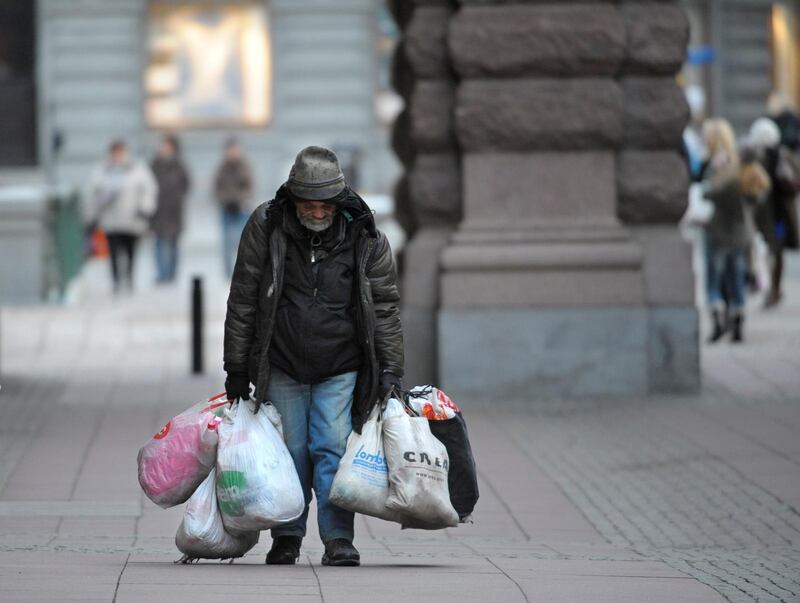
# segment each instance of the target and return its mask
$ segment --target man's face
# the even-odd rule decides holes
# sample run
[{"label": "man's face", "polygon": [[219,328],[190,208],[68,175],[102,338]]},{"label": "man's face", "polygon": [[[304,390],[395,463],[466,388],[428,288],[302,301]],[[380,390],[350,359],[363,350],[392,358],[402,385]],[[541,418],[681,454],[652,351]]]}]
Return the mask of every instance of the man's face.
[{"label": "man's face", "polygon": [[319,201],[315,201],[297,200],[295,204],[298,218],[302,225],[313,232],[322,232],[331,226],[336,210],[336,206],[331,203]]},{"label": "man's face", "polygon": [[232,144],[227,147],[225,153],[226,157],[230,160],[239,160],[242,156],[242,152],[241,147],[237,144]]},{"label": "man's face", "polygon": [[111,152],[111,160],[114,164],[121,165],[126,163],[128,156],[126,147],[115,147]]},{"label": "man's face", "polygon": [[169,159],[173,158],[175,155],[175,149],[173,145],[170,141],[165,139],[166,140],[162,140],[160,147],[159,152],[162,158]]}]

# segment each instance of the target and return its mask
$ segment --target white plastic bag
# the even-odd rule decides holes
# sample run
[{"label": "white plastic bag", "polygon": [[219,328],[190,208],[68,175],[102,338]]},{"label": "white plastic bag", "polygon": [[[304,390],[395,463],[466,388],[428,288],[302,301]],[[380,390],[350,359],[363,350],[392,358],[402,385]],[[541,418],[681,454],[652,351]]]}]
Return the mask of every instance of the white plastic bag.
[{"label": "white plastic bag", "polygon": [[754,236],[750,247],[751,261],[751,269],[754,274],[758,291],[769,291],[771,284],[771,277],[770,256],[769,249],[762,235],[758,233]]},{"label": "white plastic bag", "polygon": [[233,535],[225,531],[219,510],[215,491],[216,479],[215,469],[209,475],[190,498],[187,504],[182,521],[176,534],[175,541],[177,547],[185,556],[179,561],[185,563],[197,559],[231,559],[241,557],[256,545],[260,537],[258,531],[249,532]]},{"label": "white plastic bag", "polygon": [[219,428],[219,443],[217,455],[217,495],[222,519],[227,530],[235,533],[267,529],[295,519],[301,515],[305,507],[304,494],[291,456],[280,434],[280,415],[272,404],[264,404],[254,414],[255,402],[251,400],[246,403],[240,402],[227,411]]},{"label": "white plastic bag", "polygon": [[[388,470],[384,451],[380,405],[376,405],[363,426],[360,434],[353,431],[348,438],[345,454],[340,461],[328,498],[333,504],[350,511],[380,518],[389,521],[402,522],[403,518],[399,513],[386,507],[386,501],[389,495],[389,487]],[[387,408],[384,418],[396,409]]]},{"label": "white plastic bag", "polygon": [[432,435],[427,419],[423,417],[412,417],[404,415],[383,419],[383,437],[390,484],[390,495],[386,502],[387,508],[400,512],[404,518],[402,522],[405,527],[417,527],[427,529],[436,529],[457,526],[459,518],[450,501],[448,486],[448,470],[449,460],[445,446]]},{"label": "white plastic bag", "polygon": [[710,222],[715,210],[713,203],[704,198],[704,189],[702,183],[694,183],[690,185],[688,197],[688,202],[686,210],[679,223],[689,226],[701,226]]},{"label": "white plastic bag", "polygon": [[223,393],[195,405],[173,418],[140,449],[137,459],[139,483],[147,496],[155,503],[165,508],[186,502],[214,467],[218,440],[215,421],[223,412],[229,402]]},{"label": "white plastic bag", "polygon": [[444,420],[453,419],[461,409],[441,390],[429,384],[424,386],[417,386],[410,390],[409,395],[408,402],[412,409],[419,415],[431,420]]}]

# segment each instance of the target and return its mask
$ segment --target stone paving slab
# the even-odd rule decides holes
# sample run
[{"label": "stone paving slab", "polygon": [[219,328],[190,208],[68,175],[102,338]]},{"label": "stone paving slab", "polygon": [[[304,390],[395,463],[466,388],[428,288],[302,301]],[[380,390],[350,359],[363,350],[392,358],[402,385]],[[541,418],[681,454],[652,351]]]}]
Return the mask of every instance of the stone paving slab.
[{"label": "stone paving slab", "polygon": [[7,552],[0,551],[0,600],[25,602],[70,600],[75,601],[112,601],[120,573],[128,557],[128,553],[70,555],[59,551]]}]

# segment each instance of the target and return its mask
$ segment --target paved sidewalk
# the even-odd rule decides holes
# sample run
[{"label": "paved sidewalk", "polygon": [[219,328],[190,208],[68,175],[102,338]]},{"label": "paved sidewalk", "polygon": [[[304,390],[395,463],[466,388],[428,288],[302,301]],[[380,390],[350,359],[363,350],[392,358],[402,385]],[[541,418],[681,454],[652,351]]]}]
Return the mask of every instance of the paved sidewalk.
[{"label": "paved sidewalk", "polygon": [[210,562],[185,567],[171,564],[180,556],[173,542],[182,509],[161,510],[144,498],[136,480],[135,452],[169,417],[221,389],[220,353],[226,292],[223,282],[208,281],[206,358],[209,372],[200,378],[188,376],[188,290],[164,288],[113,301],[98,280],[90,280],[80,306],[2,309],[0,460],[0,601],[300,601],[411,601],[416,600],[641,602],[800,601],[800,275],[793,261],[786,305],[769,314],[752,311],[745,345],[703,347],[706,387],[702,396],[593,403],[579,402],[512,404],[492,400],[464,406],[479,467],[481,495],[473,524],[438,532],[402,531],[396,525],[358,516],[356,542],[365,565],[358,569],[320,567],[321,547],[311,520],[299,567],[264,567],[267,534],[252,552],[233,565]]}]

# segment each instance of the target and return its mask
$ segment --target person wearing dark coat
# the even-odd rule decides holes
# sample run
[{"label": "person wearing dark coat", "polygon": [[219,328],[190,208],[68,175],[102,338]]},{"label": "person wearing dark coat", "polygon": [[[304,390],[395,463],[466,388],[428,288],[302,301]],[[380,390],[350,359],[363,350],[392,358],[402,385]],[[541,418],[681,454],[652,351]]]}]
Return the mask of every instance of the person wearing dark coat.
[{"label": "person wearing dark coat", "polygon": [[178,260],[178,242],[183,227],[185,203],[190,186],[190,176],[181,158],[179,141],[174,135],[163,136],[159,152],[150,165],[158,186],[157,209],[151,220],[150,225],[156,240],[155,254],[158,283],[168,283],[175,280]]},{"label": "person wearing dark coat", "polygon": [[[772,189],[766,201],[762,206],[757,217],[759,229],[768,245],[772,261],[771,285],[764,304],[767,309],[779,304],[783,297],[782,285],[784,261],[784,250],[797,250],[800,246],[800,238],[798,234],[798,218],[796,205],[797,187],[800,183],[796,181],[792,182],[785,177],[779,163],[785,160],[785,155],[798,152],[797,146],[800,142],[797,138],[800,127],[796,122],[798,118],[792,114],[794,120],[784,116],[775,120],[781,132],[781,145],[766,149],[762,162],[773,184]],[[790,147],[787,143],[794,143],[795,147]]]},{"label": "person wearing dark coat", "polygon": [[265,559],[268,564],[294,564],[298,558],[313,488],[316,497],[319,532],[325,547],[323,565],[360,565],[360,555],[353,545],[353,513],[335,506],[327,498],[351,429],[359,433],[372,407],[395,386],[399,388],[404,370],[403,337],[398,308],[399,297],[394,257],[385,235],[376,228],[373,216],[365,201],[347,186],[336,156],[331,150],[310,146],[299,153],[286,183],[279,188],[273,201],[260,205],[250,216],[242,234],[232,278],[224,331],[224,368],[227,374],[225,388],[229,399],[249,399],[251,382],[256,386],[253,397],[257,404],[271,402],[282,416],[285,439],[305,493],[306,509],[299,519],[272,529],[273,544]]},{"label": "person wearing dark coat", "polygon": [[[709,284],[708,299],[712,314],[713,331],[708,340],[712,343],[717,341],[730,330],[733,342],[742,342],[743,333],[746,287],[747,255],[755,230],[753,214],[760,201],[769,192],[769,177],[758,162],[748,158],[741,166],[730,165],[718,170],[706,184],[705,198],[712,202],[715,208],[711,219],[706,226],[706,234],[713,264],[713,278]],[[723,310],[723,301],[727,301],[727,309]]]},{"label": "person wearing dark coat", "polygon": [[214,180],[214,193],[221,212],[222,230],[223,261],[227,277],[232,276],[234,260],[242,231],[248,218],[247,206],[252,196],[253,184],[252,172],[243,150],[237,139],[231,138],[226,142],[223,159],[218,168]]}]

